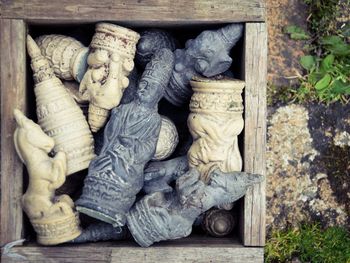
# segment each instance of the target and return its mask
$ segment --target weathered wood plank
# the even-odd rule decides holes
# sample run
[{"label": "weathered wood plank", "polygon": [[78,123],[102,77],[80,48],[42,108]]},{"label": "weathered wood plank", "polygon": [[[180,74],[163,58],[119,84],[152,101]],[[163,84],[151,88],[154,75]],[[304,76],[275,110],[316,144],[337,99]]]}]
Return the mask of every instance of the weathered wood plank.
[{"label": "weathered wood plank", "polygon": [[195,243],[191,245],[181,245],[181,241],[173,243],[156,245],[148,248],[141,248],[134,244],[122,242],[108,243],[88,244],[84,245],[47,247],[31,246],[16,247],[11,250],[12,257],[3,254],[2,262],[15,262],[14,254],[27,258],[19,260],[22,262],[72,262],[76,263],[95,262],[122,262],[135,263],[142,262],[146,263],[161,262],[175,262],[179,263],[184,262],[215,262],[256,263],[263,262],[263,248],[248,248],[241,245],[231,245],[225,244],[222,246],[218,244],[206,244],[199,245]]},{"label": "weathered wood plank", "polygon": [[[245,42],[244,59],[245,63],[244,70],[244,77],[246,82],[245,95],[245,118],[244,141],[244,171],[265,175],[266,162],[265,158],[266,144],[266,86],[267,64],[267,36],[266,25],[263,23],[247,23],[245,33]],[[244,245],[249,246],[263,246],[265,243],[265,182],[264,182],[248,190],[244,199],[243,228],[242,237]]]},{"label": "weathered wood plank", "polygon": [[22,194],[23,170],[23,166],[15,151],[13,140],[13,135],[15,128],[15,123],[13,119],[13,108],[19,108],[25,112],[26,104],[26,70],[25,39],[26,27],[23,20],[0,19],[0,50],[1,60],[0,77],[1,111],[1,187],[0,226],[1,224],[0,236],[1,246],[6,243],[20,239],[22,232],[22,210],[20,201]]},{"label": "weathered wood plank", "polygon": [[141,24],[145,23],[155,25],[160,24],[162,25],[184,23],[190,24],[197,23],[216,23],[254,21],[265,21],[265,0],[251,0],[247,1],[235,0],[222,0],[218,1],[204,0],[181,1],[165,0],[127,0],[129,1],[95,0],[68,0],[52,1],[48,4],[47,0],[0,0],[1,6],[1,17],[6,18],[18,18],[36,22],[48,20],[53,20],[70,23],[77,22],[93,22],[102,20],[104,21],[129,22],[133,24]]}]

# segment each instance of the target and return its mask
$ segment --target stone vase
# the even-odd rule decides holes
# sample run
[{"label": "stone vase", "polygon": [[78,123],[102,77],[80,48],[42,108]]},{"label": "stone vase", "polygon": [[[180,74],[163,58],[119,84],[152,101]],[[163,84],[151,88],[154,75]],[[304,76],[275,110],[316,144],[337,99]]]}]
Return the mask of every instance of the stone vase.
[{"label": "stone vase", "polygon": [[201,172],[201,180],[208,183],[210,172],[217,167],[224,172],[241,171],[242,165],[242,160],[238,146],[238,136],[244,128],[244,122],[242,117],[243,107],[241,94],[245,84],[243,81],[220,76],[212,79],[199,77],[194,78],[191,83],[194,93],[190,102],[190,114],[188,118],[188,126],[193,139],[193,143],[188,152],[189,167],[196,168]]},{"label": "stone vase", "polygon": [[50,65],[48,60],[41,54],[40,50],[32,38],[28,34],[27,41],[27,46],[28,52],[31,58],[31,66],[34,74],[35,88],[34,88],[36,99],[38,122],[46,134],[53,138],[55,142],[54,152],[62,151],[66,153],[68,162],[67,167],[67,175],[69,175],[87,168],[90,162],[94,157],[94,144],[92,135],[83,113],[72,97],[68,93],[60,80],[55,75],[53,70]]},{"label": "stone vase", "polygon": [[38,45],[40,49],[42,54],[47,58],[57,77],[66,80],[72,80],[74,79],[79,82],[81,81],[87,69],[87,64],[88,48],[84,46],[81,42],[71,37],[62,35],[52,34],[50,35],[44,35],[37,38],[35,40]]},{"label": "stone vase", "polygon": [[109,115],[109,111],[113,108],[119,105],[124,91],[129,86],[129,81],[128,76],[134,67],[134,58],[136,50],[136,45],[140,37],[138,33],[127,28],[107,23],[98,23],[95,29],[95,33],[91,42],[88,58],[88,69],[81,81],[79,91],[89,97],[90,104],[88,113],[89,115],[88,120],[92,131],[96,132],[105,125]]}]

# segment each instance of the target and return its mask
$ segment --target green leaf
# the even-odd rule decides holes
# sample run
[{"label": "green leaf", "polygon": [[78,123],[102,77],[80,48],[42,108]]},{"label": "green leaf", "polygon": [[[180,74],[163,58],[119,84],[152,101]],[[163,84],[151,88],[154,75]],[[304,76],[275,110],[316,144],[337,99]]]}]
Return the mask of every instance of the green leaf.
[{"label": "green leaf", "polygon": [[297,26],[293,25],[292,26],[288,26],[284,28],[284,32],[290,35],[290,38],[294,40],[306,40],[310,39],[310,37],[308,33],[306,32],[301,28]]},{"label": "green leaf", "polygon": [[345,83],[339,80],[335,80],[330,86],[332,90],[333,93],[338,94],[344,94],[349,95],[350,93],[350,83]]},{"label": "green leaf", "polygon": [[328,87],[328,86],[332,80],[332,79],[331,75],[327,73],[325,76],[316,83],[315,88],[317,90],[322,90]]},{"label": "green leaf", "polygon": [[332,54],[327,55],[322,61],[321,64],[322,68],[326,71],[330,69],[332,66],[334,62],[335,58],[336,57]]},{"label": "green leaf", "polygon": [[315,57],[310,55],[306,55],[306,56],[301,57],[300,62],[301,66],[305,69],[309,71],[315,66],[316,62],[316,61]]},{"label": "green leaf", "polygon": [[323,38],[321,42],[325,47],[325,49],[337,56],[345,56],[350,55],[350,45],[345,43],[345,42],[341,37],[337,36],[327,36]]}]

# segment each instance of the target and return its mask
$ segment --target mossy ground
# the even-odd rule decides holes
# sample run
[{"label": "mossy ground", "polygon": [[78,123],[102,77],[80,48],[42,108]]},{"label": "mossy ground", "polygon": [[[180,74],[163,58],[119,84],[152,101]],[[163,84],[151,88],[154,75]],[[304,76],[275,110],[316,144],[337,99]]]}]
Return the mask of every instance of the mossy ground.
[{"label": "mossy ground", "polygon": [[338,227],[331,227],[323,230],[318,224],[305,224],[297,228],[291,228],[282,231],[280,230],[273,231],[265,247],[265,262],[291,262],[294,258],[298,258],[301,262],[324,263],[350,263],[350,237],[349,233],[346,229]]}]

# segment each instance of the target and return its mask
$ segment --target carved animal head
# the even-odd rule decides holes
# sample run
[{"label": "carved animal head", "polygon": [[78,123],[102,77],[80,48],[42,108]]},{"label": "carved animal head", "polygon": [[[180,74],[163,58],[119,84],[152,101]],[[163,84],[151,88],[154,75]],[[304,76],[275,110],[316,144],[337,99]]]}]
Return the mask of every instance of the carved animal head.
[{"label": "carved animal head", "polygon": [[[50,137],[44,133],[40,126],[29,119],[19,110],[15,108],[14,115],[17,125],[14,136],[14,141],[16,150],[21,160],[25,163],[25,153],[36,154],[30,151],[34,150],[31,147],[38,148],[46,153],[50,152],[54,146],[54,140]],[[33,147],[28,146],[30,145]]]},{"label": "carved animal head", "polygon": [[195,63],[194,65],[197,72],[207,77],[211,77],[222,73],[229,69],[232,62],[232,58],[229,55],[231,49],[236,43],[239,39],[242,33],[243,27],[241,24],[232,24],[225,27],[215,31],[208,30],[201,33],[197,38],[188,40],[186,44],[187,53],[191,56],[195,58]]}]

